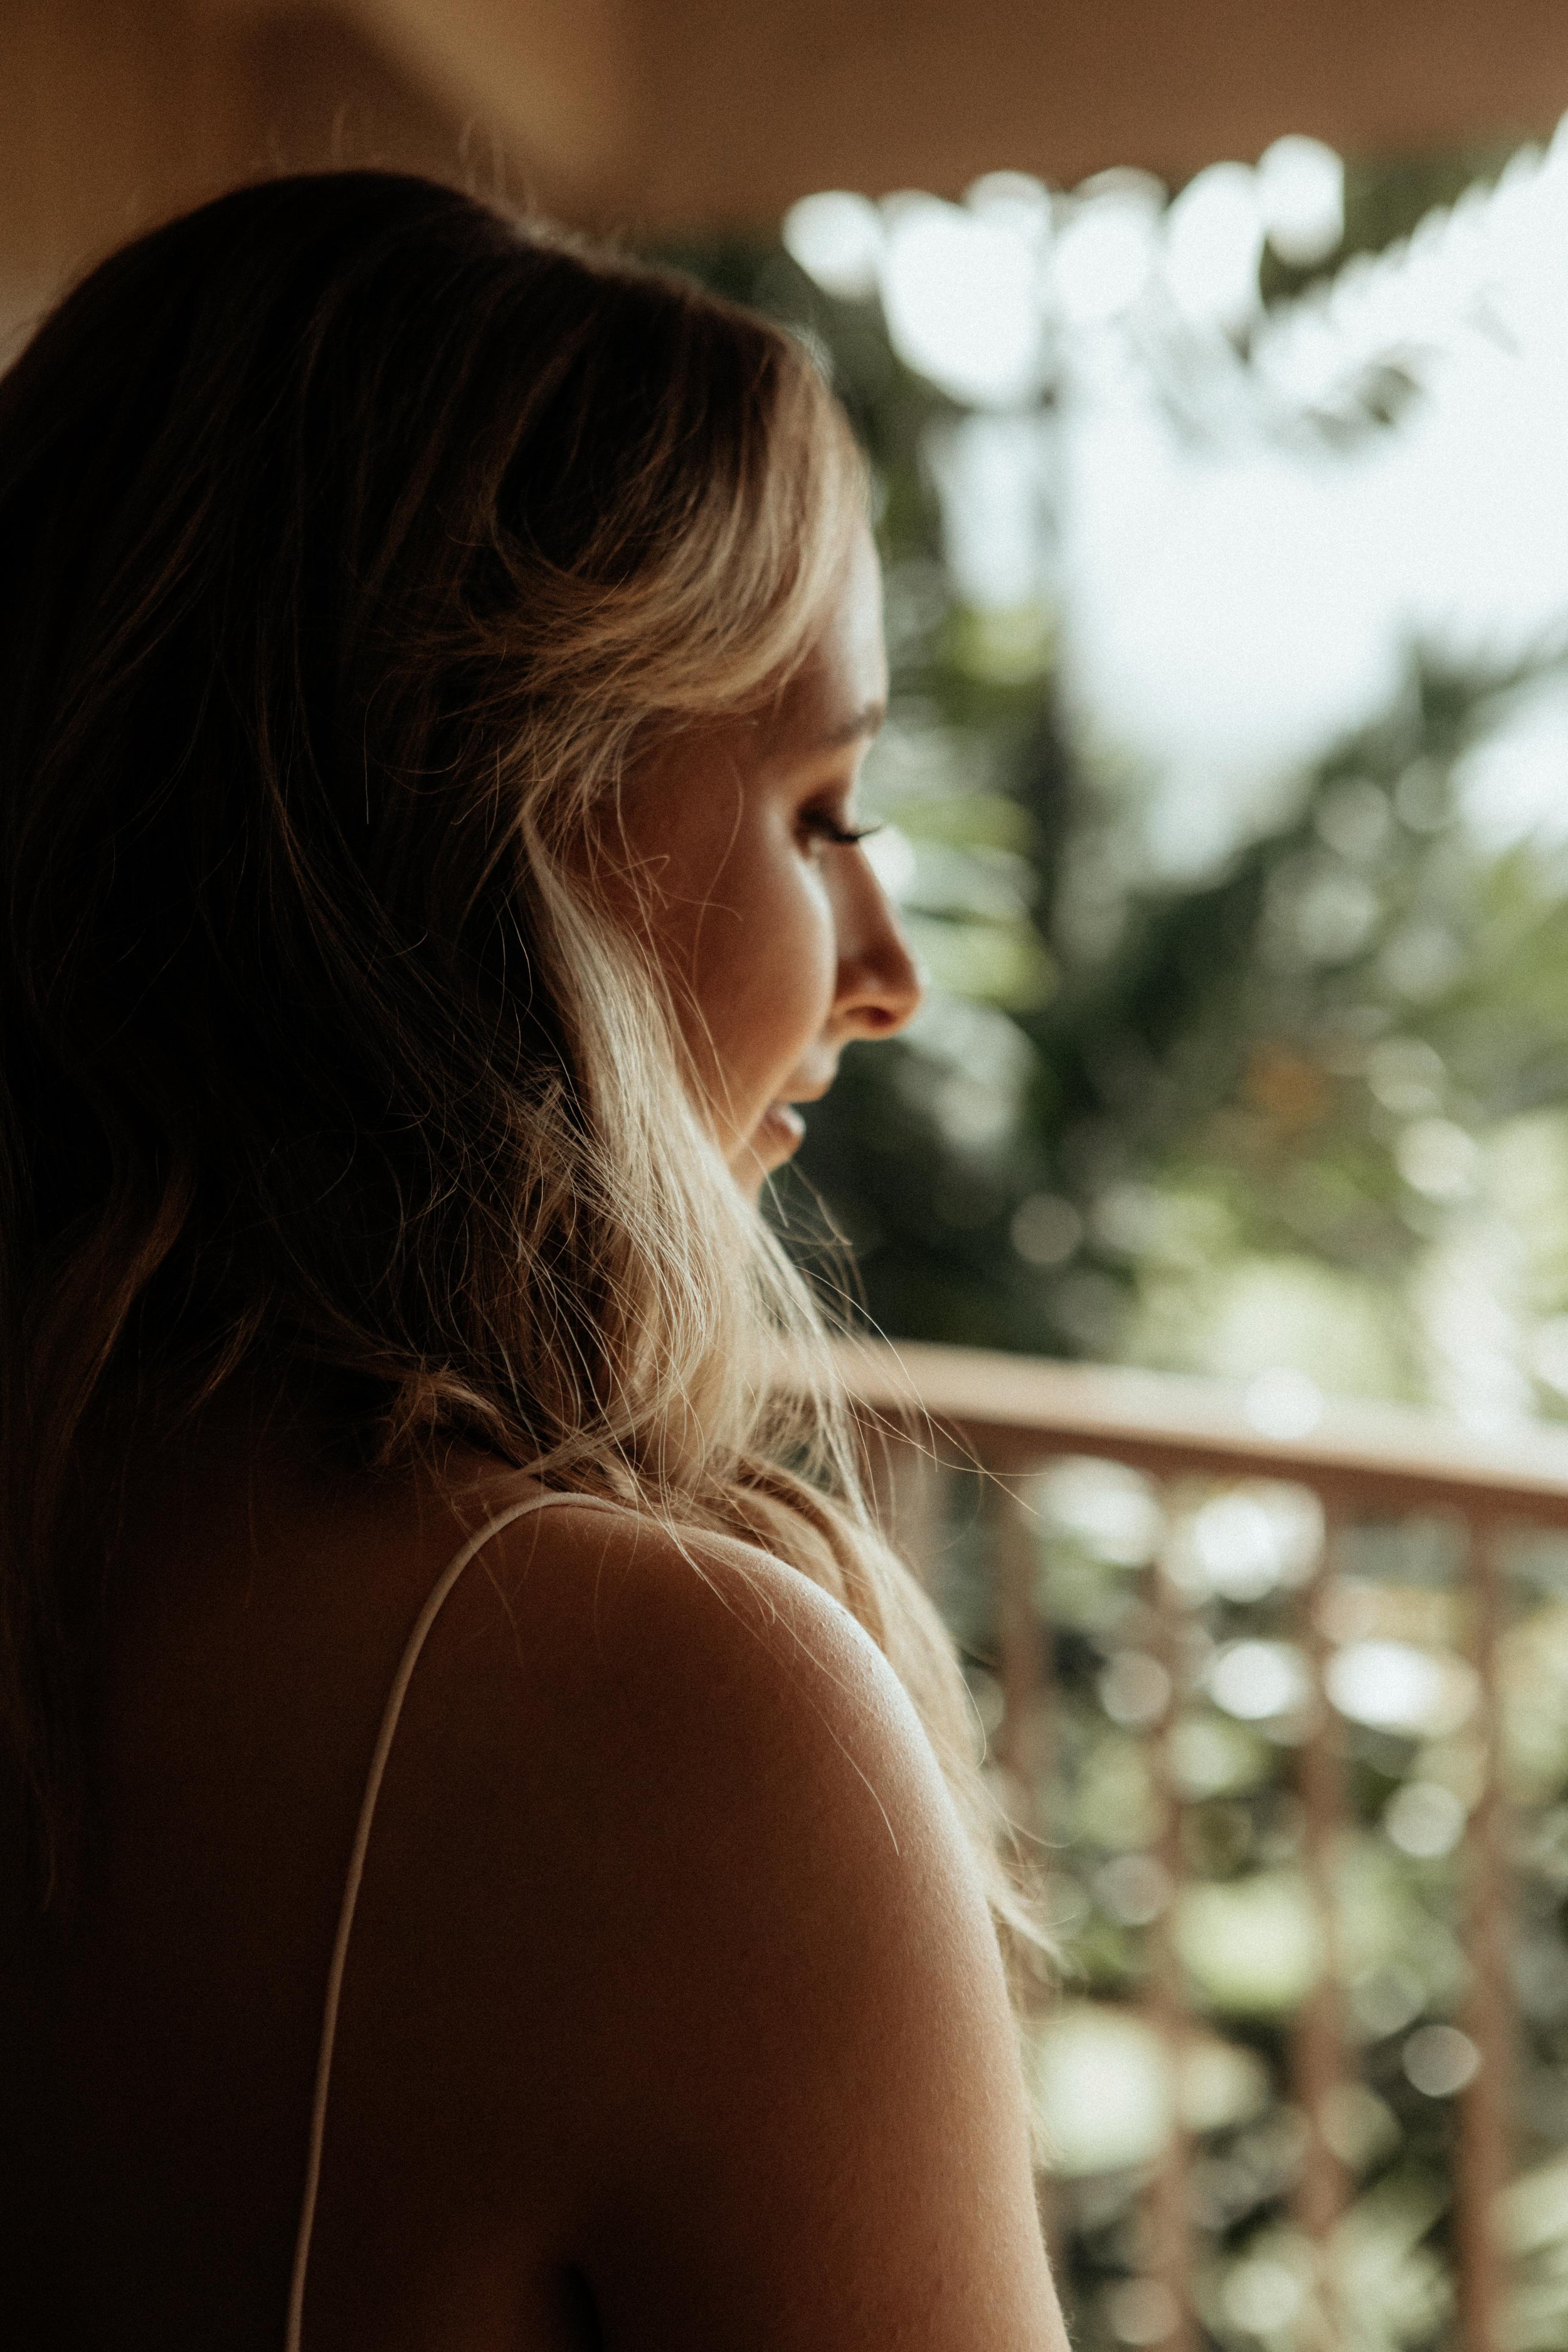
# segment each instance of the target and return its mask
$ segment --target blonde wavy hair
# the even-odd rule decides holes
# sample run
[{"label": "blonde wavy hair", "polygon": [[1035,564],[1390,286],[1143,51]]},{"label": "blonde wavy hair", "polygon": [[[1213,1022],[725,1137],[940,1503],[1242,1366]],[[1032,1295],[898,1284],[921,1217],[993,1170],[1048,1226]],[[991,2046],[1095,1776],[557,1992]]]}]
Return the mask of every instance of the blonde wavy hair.
[{"label": "blonde wavy hair", "polygon": [[105,1436],[129,1405],[176,1421],[246,1369],[309,1401],[331,1443],[383,1465],[459,1439],[545,1478],[762,1545],[842,1601],[883,1650],[915,1701],[970,1830],[1005,1943],[1033,1938],[997,1844],[953,1650],[926,1596],[876,1533],[823,1321],[798,1275],[722,1165],[689,1086],[669,994],[595,883],[627,761],[660,732],[775,695],[819,630],[866,509],[864,467],[839,406],[795,340],[685,281],[512,223],[450,189],[398,175],[288,178],[233,194],[118,252],[64,300],[0,386],[0,816],[7,921],[0,956],[0,1724],[31,1792],[43,1885],[58,1884],[67,1849],[110,1492]]}]

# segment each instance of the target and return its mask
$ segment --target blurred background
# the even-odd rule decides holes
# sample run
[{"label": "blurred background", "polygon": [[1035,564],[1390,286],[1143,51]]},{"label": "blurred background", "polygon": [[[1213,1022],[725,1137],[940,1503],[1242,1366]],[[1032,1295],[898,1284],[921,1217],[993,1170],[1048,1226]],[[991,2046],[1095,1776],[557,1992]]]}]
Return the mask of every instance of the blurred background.
[{"label": "blurred background", "polygon": [[[919,1553],[963,1646],[1001,1803],[1037,1841],[1063,1963],[1030,2049],[1051,2155],[1046,2204],[1079,2344],[1560,2352],[1568,2331],[1568,1549],[1560,1534],[1500,1534],[1433,1475],[1415,1503],[1349,1501],[1307,1444],[1326,1416],[1424,1410],[1474,1466],[1568,1417],[1568,14],[1542,1],[1050,5],[1022,0],[5,0],[0,9],[0,330],[11,348],[68,277],[123,236],[239,179],[337,163],[411,166],[616,236],[787,321],[830,373],[869,451],[887,575],[893,708],[867,775],[877,860],[933,976],[931,1002],[905,1041],[847,1061],[774,1213],[852,1320],[897,1339],[1229,1382],[1240,1425],[1298,1452],[1251,1470],[1113,1447],[1068,1413],[999,1481],[942,1444],[923,1455]],[[1139,1411],[1171,1433],[1194,1391],[1153,1383]]]}]

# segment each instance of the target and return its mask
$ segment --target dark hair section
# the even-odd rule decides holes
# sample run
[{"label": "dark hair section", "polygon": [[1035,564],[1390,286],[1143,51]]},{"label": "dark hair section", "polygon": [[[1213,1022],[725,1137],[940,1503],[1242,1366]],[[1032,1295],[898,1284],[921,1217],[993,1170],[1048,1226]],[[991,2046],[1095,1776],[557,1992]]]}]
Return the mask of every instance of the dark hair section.
[{"label": "dark hair section", "polygon": [[[66,298],[0,384],[0,1730],[32,1798],[41,1886],[62,1871],[109,1497],[89,1468],[116,1414],[177,1415],[247,1363],[316,1395],[344,1444],[374,1459],[439,1423],[520,1462],[605,1412],[616,1384],[601,1227],[584,1214],[592,1110],[514,817],[517,759],[533,721],[580,693],[642,721],[620,610],[708,500],[742,509],[781,381],[800,364],[782,336],[679,281],[518,227],[458,193],[410,177],[361,173],[284,179],[234,193],[115,253]],[[519,1303],[519,1216],[528,1221],[531,1295]]]}]

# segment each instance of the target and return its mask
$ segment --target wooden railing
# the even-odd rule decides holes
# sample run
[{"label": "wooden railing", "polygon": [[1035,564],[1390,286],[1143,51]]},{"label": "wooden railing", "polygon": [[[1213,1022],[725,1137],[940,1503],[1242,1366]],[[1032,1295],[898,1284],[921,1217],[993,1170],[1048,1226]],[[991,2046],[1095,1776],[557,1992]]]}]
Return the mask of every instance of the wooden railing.
[{"label": "wooden railing", "polygon": [[[1322,1536],[1300,1579],[1269,1597],[1274,1648],[1302,1676],[1279,1767],[1293,1784],[1296,1883],[1308,1888],[1321,1927],[1322,1964],[1279,2033],[1281,2091],[1302,2143],[1279,2212],[1311,2270],[1296,2308],[1274,2326],[1218,2319],[1194,2267],[1209,2259],[1192,2224],[1194,2137],[1178,2113],[1139,2179],[1121,2320],[1100,2331],[1080,2313],[1075,2338],[1193,2351],[1208,2337],[1315,2352],[1382,2337],[1360,2330],[1354,2272],[1334,2252],[1356,2185],[1332,2120],[1359,2064],[1347,2030],[1342,1846],[1357,1830],[1348,1779],[1356,1728],[1332,1699],[1347,1599],[1364,1610],[1372,1585],[1345,1576],[1346,1543],[1370,1526],[1430,1520],[1448,1528],[1460,1565],[1447,1600],[1475,1682],[1465,1737],[1476,1775],[1456,1853],[1458,1930],[1468,1981],[1427,2049],[1473,2069],[1451,2106],[1452,2206],[1434,2232],[1451,2298],[1447,2318],[1404,2342],[1456,2342],[1468,2352],[1568,2341],[1511,2322],[1507,2192],[1515,2174],[1516,2002],[1510,1957],[1514,1840],[1500,1733],[1500,1665],[1510,1609],[1507,1551],[1520,1528],[1568,1528],[1568,1433],[1538,1427],[1484,1434],[1406,1409],[1327,1401],[1290,1374],[1269,1375],[1247,1390],[1129,1370],[1064,1365],[941,1347],[863,1345],[843,1355],[885,1524],[940,1600],[955,1524],[974,1555],[978,1528],[993,1601],[978,1662],[995,1706],[989,1748],[1014,1817],[1048,1861],[1071,1855],[1071,1836],[1052,1815],[1056,1629],[1041,1567],[1052,1541],[1039,1474],[1072,1456],[1113,1462],[1142,1475],[1165,1517],[1137,1578],[1140,1671],[1156,1696],[1141,1721],[1154,1809],[1138,1865],[1170,1899],[1146,1903],[1139,1970],[1121,1996],[1158,2038],[1174,2080],[1184,2048],[1207,2030],[1177,1936],[1182,1890],[1193,1884],[1177,1743],[1194,1701],[1191,1653],[1201,1612],[1177,1555],[1197,1504],[1262,1480],[1309,1490],[1321,1506]],[[1563,2275],[1568,2282],[1568,2204],[1564,2204]]]}]

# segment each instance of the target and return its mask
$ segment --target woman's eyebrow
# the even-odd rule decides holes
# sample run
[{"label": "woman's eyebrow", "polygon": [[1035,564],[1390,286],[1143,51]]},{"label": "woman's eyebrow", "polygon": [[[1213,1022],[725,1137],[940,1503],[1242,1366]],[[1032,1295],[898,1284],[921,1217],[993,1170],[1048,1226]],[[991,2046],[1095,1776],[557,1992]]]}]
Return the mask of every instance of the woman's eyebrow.
[{"label": "woman's eyebrow", "polygon": [[876,701],[867,705],[850,719],[821,738],[816,748],[825,751],[844,747],[864,737],[875,737],[887,719],[887,704],[883,701]]}]

